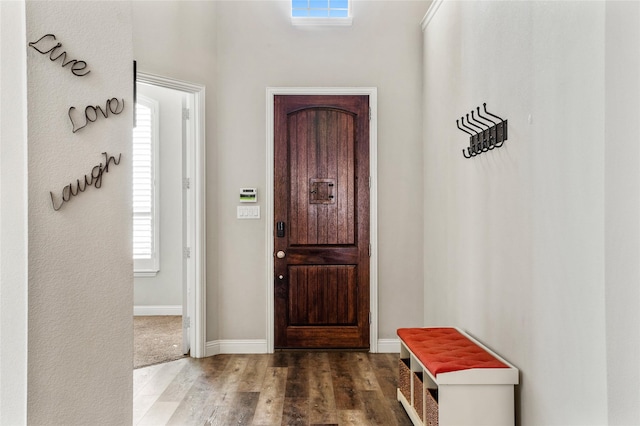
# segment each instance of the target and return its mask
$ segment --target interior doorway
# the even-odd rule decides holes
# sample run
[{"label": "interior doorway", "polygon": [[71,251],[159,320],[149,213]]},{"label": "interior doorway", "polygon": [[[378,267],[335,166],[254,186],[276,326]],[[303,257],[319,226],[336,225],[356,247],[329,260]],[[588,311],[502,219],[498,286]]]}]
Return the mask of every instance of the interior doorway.
[{"label": "interior doorway", "polygon": [[[150,314],[181,316],[182,341],[180,345],[180,352],[197,358],[205,356],[206,339],[205,324],[205,300],[204,175],[204,100],[205,90],[203,86],[138,71],[136,75],[136,92],[139,103],[145,100],[162,101],[163,109],[172,111],[170,120],[177,122],[163,133],[166,140],[159,143],[156,162],[159,167],[156,174],[158,198],[156,205],[159,220],[154,228],[158,258],[155,266],[151,266],[147,277],[135,278],[134,312]],[[142,280],[149,281],[141,285]],[[157,282],[151,283],[152,277]]]}]

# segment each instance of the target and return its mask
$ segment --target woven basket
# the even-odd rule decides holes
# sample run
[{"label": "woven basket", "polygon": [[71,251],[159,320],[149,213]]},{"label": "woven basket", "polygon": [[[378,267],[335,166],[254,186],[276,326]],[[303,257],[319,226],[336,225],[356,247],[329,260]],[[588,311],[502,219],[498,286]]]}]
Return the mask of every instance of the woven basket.
[{"label": "woven basket", "polygon": [[409,359],[399,359],[399,375],[398,386],[401,392],[409,403],[411,400],[411,373],[409,365]]},{"label": "woven basket", "polygon": [[438,418],[438,414],[437,389],[431,389],[427,388],[424,393],[425,399],[425,407],[424,426],[438,426],[439,422]]},{"label": "woven basket", "polygon": [[413,387],[414,391],[412,404],[418,415],[421,421],[423,421],[424,405],[423,407],[424,392],[422,374],[421,372],[415,372],[412,374],[413,382]]}]

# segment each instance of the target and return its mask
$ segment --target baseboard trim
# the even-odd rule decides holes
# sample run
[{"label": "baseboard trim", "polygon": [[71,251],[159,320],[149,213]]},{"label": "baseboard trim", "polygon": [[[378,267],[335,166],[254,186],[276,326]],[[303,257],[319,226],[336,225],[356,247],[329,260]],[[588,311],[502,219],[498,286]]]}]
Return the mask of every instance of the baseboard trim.
[{"label": "baseboard trim", "polygon": [[400,353],[400,344],[399,339],[378,339],[378,353]]},{"label": "baseboard trim", "polygon": [[[206,343],[205,357],[223,354],[259,354],[268,353],[266,340],[254,339],[256,340],[222,340],[210,341]],[[378,339],[378,353],[399,353],[400,346],[399,339]]]},{"label": "baseboard trim", "polygon": [[211,341],[206,343],[206,356],[212,356],[220,354],[260,354],[267,353],[267,344],[266,340],[255,339],[257,340],[223,340]]},{"label": "baseboard trim", "polygon": [[182,316],[182,305],[140,305],[138,306],[134,306],[134,316],[146,316],[171,315]]}]

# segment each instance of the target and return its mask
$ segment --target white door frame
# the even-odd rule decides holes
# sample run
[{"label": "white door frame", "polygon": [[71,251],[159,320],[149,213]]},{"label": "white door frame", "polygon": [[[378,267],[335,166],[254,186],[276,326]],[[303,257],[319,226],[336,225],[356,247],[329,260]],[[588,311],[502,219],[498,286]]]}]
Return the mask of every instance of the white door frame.
[{"label": "white door frame", "polygon": [[190,356],[196,358],[206,357],[206,325],[205,222],[205,86],[142,72],[137,72],[136,82],[182,91],[192,95],[193,103],[190,107],[191,115],[187,132],[187,140],[185,149],[186,157],[184,161],[186,168],[184,174],[189,180],[189,190],[186,197],[187,201],[186,210],[186,236],[185,241],[190,250],[190,254],[187,260],[187,308],[190,319],[189,338],[191,349]]},{"label": "white door frame", "polygon": [[274,265],[273,261],[274,247],[273,237],[274,233],[273,219],[274,213],[274,96],[279,95],[368,95],[370,107],[369,152],[370,160],[370,241],[371,247],[370,270],[370,352],[374,353],[378,352],[378,278],[377,185],[377,87],[356,87],[334,88],[313,87],[309,88],[299,87],[268,87],[266,91],[266,109],[267,113],[266,122],[266,167],[267,173],[266,182],[265,207],[267,268],[266,272],[267,304],[267,316],[266,320],[267,330],[267,352],[274,353]]}]

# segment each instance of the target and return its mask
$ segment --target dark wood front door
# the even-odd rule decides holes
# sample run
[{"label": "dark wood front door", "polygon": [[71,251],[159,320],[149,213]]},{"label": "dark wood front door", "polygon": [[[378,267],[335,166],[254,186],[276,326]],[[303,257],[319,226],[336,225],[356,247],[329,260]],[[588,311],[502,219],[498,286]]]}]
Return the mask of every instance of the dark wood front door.
[{"label": "dark wood front door", "polygon": [[275,348],[369,348],[369,96],[281,95],[274,98],[274,178],[274,258]]}]

